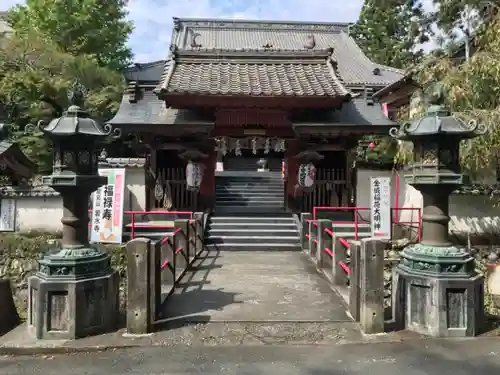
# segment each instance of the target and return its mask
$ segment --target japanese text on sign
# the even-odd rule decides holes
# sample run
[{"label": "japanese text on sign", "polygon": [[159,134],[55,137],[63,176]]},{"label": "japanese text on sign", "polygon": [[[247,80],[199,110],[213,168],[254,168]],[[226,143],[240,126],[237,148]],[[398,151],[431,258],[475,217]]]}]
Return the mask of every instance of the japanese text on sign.
[{"label": "japanese text on sign", "polygon": [[370,196],[371,232],[371,236],[383,239],[390,239],[391,233],[391,219],[390,196],[390,177],[381,177],[373,178],[370,179]]},{"label": "japanese text on sign", "polygon": [[93,194],[92,217],[90,239],[93,242],[110,243],[122,243],[123,221],[123,203],[125,183],[125,169],[101,169],[99,174],[108,178],[107,184],[101,187]]}]

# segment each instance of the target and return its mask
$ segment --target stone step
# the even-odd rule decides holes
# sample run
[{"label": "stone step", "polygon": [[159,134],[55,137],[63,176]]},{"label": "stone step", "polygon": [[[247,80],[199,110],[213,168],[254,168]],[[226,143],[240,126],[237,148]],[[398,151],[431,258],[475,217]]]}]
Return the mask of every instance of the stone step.
[{"label": "stone step", "polygon": [[208,238],[212,237],[231,236],[256,236],[260,235],[269,237],[270,236],[283,236],[298,237],[299,235],[297,228],[279,228],[281,227],[270,229],[254,229],[256,228],[248,229],[250,228],[245,229],[239,228],[235,229],[231,228],[231,229],[226,228],[224,229],[214,228],[210,227],[207,232]]},{"label": "stone step", "polygon": [[218,172],[215,173],[216,179],[227,178],[245,179],[258,178],[265,179],[263,178],[274,179],[282,179],[281,171],[264,171],[260,172],[256,170],[257,165],[254,171],[239,171],[235,170]]},{"label": "stone step", "polygon": [[241,200],[246,201],[283,201],[283,196],[272,194],[265,193],[257,195],[257,194],[252,195],[248,195],[244,193],[240,194],[236,194],[232,193],[234,194],[216,195],[216,201],[232,201],[237,200],[237,201]]},{"label": "stone step", "polygon": [[206,244],[239,243],[248,244],[263,243],[261,244],[292,243],[299,243],[300,238],[297,233],[297,235],[284,236],[272,236],[274,235],[266,236],[259,235],[251,236],[212,236],[208,236],[206,239]]},{"label": "stone step", "polygon": [[231,189],[237,188],[244,189],[256,187],[272,189],[280,189],[282,190],[284,186],[282,183],[276,183],[254,182],[248,182],[234,181],[236,182],[232,182],[218,183],[216,185],[216,189],[229,188],[233,188]]},{"label": "stone step", "polygon": [[264,189],[260,191],[246,189],[238,190],[225,190],[221,189],[221,190],[216,191],[216,197],[226,197],[226,196],[230,197],[235,196],[256,197],[265,196],[283,196],[284,194],[283,188],[275,191],[271,191]]},{"label": "stone step", "polygon": [[256,207],[250,206],[223,206],[215,207],[214,212],[216,214],[232,215],[233,214],[246,215],[250,214],[273,215],[277,213],[281,212],[285,213],[286,212],[283,206],[277,207],[279,206],[266,206],[265,205]]},{"label": "stone step", "polygon": [[284,212],[279,216],[278,213],[274,213],[271,215],[263,216],[265,215],[259,216],[238,215],[232,216],[221,216],[213,215],[208,218],[208,225],[250,225],[248,226],[257,225],[263,225],[267,224],[278,225],[296,225],[296,220],[288,213]]},{"label": "stone step", "polygon": [[262,243],[255,243],[251,244],[243,243],[224,243],[220,244],[209,244],[205,246],[210,250],[229,251],[246,251],[265,252],[288,251],[302,251],[300,244],[296,243],[274,243],[270,244]]},{"label": "stone step", "polygon": [[267,188],[264,186],[260,186],[258,187],[245,187],[247,188],[239,187],[223,187],[225,188],[217,187],[216,190],[216,196],[225,195],[240,195],[244,194],[257,196],[262,195],[267,195],[284,196],[284,188]]},{"label": "stone step", "polygon": [[273,228],[287,230],[293,230],[298,231],[296,223],[291,221],[279,222],[268,222],[270,221],[257,222],[257,223],[249,221],[233,222],[235,221],[225,222],[210,221],[207,225],[209,229],[220,230],[225,230],[229,229],[234,230],[272,230]]},{"label": "stone step", "polygon": [[239,198],[239,199],[228,200],[216,199],[216,208],[221,207],[255,207],[253,208],[260,207],[264,207],[269,208],[271,207],[284,208],[284,203],[283,199],[279,199],[273,198],[273,200],[247,200]]}]

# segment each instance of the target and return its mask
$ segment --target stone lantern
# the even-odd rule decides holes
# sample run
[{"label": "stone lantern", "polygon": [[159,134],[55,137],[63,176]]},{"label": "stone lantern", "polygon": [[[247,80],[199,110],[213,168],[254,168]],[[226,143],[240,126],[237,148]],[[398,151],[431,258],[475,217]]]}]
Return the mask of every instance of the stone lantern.
[{"label": "stone lantern", "polygon": [[71,339],[101,333],[113,327],[117,319],[119,276],[111,267],[110,256],[106,251],[89,244],[88,235],[89,216],[88,211],[90,194],[106,183],[106,178],[98,175],[98,145],[109,136],[120,137],[119,129],[112,130],[109,125],[103,128],[99,123],[90,118],[89,114],[80,106],[83,101],[83,89],[76,87],[70,97],[72,104],[60,118],[54,119],[46,126],[40,121],[38,127],[52,142],[54,147],[53,174],[43,177],[43,183],[60,193],[63,201],[62,236],[61,246],[43,255],[39,261],[39,270],[29,281],[29,307],[28,328],[38,339]]},{"label": "stone lantern", "polygon": [[442,104],[444,96],[441,85],[435,84],[433,94],[427,99],[430,105],[423,116],[398,128],[391,129],[390,134],[397,139],[413,142],[413,160],[405,175],[405,181],[421,192],[423,199],[422,228],[422,238],[420,243],[406,247],[402,252],[399,264],[394,268],[393,287],[393,310],[395,319],[400,328],[439,337],[452,336],[472,336],[477,334],[483,314],[483,275],[476,273],[474,259],[467,249],[455,247],[448,239],[449,209],[449,195],[463,184],[464,176],[461,172],[459,160],[459,149],[461,140],[473,138],[486,132],[486,127],[473,120],[466,122],[454,117]]}]

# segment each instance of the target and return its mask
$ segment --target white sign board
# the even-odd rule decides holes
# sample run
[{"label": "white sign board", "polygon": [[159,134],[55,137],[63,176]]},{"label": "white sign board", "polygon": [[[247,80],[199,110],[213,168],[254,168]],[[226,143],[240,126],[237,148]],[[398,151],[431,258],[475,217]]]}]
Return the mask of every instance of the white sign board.
[{"label": "white sign board", "polygon": [[390,239],[391,235],[391,219],[390,194],[391,188],[390,183],[391,177],[371,177],[370,182],[370,210],[371,236],[382,239]]},{"label": "white sign board", "polygon": [[92,203],[93,203],[91,220],[90,241],[101,243],[121,243],[123,231],[123,216],[125,184],[125,169],[99,169],[99,175],[108,177],[108,183],[97,190],[92,196]]},{"label": "white sign board", "polygon": [[15,231],[16,206],[16,199],[1,199],[0,205],[0,231],[8,231],[12,232]]}]

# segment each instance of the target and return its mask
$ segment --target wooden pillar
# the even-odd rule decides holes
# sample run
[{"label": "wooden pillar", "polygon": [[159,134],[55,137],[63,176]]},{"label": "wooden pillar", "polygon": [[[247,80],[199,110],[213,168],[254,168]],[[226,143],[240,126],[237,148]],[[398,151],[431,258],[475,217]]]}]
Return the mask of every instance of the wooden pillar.
[{"label": "wooden pillar", "polygon": [[346,175],[347,201],[342,204],[348,206],[355,206],[356,178],[356,169],[352,167],[354,162],[355,156],[355,152],[352,148],[345,151],[346,155],[346,169],[345,173]]},{"label": "wooden pillar", "polygon": [[205,212],[210,212],[213,208],[215,197],[215,170],[217,158],[216,150],[213,150],[208,153],[208,158],[204,159],[203,162],[205,166],[205,169],[202,182],[200,187],[199,196],[199,208]]},{"label": "wooden pillar", "polygon": [[298,161],[294,156],[298,154],[298,140],[287,140],[287,147],[285,153],[285,157],[287,165],[287,201],[289,209],[295,211],[298,209],[296,202],[295,195],[295,187],[297,183],[297,175],[299,166]]},{"label": "wooden pillar", "polygon": [[150,152],[150,161],[149,172],[152,178],[146,187],[147,191],[146,197],[147,196],[146,210],[155,210],[155,203],[154,190],[157,176],[158,172],[157,165],[157,156],[158,150],[152,145],[150,145],[149,154]]}]

